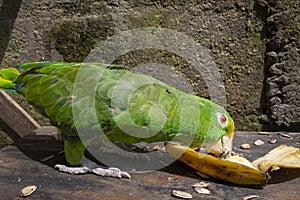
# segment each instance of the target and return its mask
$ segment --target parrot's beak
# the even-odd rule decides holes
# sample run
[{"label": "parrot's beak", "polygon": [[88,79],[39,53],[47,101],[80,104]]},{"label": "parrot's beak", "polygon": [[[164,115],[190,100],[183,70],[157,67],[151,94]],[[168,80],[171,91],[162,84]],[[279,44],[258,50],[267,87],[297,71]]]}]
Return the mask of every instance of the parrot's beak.
[{"label": "parrot's beak", "polygon": [[233,144],[233,139],[232,137],[228,135],[223,135],[218,141],[205,145],[205,148],[208,153],[212,154],[219,157],[226,158],[230,155],[232,150]]}]

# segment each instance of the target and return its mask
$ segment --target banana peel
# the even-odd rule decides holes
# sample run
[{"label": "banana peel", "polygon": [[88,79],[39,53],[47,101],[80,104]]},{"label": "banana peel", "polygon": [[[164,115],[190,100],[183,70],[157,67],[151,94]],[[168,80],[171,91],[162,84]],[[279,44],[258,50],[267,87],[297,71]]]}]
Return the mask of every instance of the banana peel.
[{"label": "banana peel", "polygon": [[270,170],[272,171],[277,170],[281,168],[294,169],[300,169],[300,149],[290,146],[282,145],[272,150],[264,156],[252,162],[253,166],[262,171],[266,172]]},{"label": "banana peel", "polygon": [[[287,168],[300,168],[300,153],[299,149],[292,147],[285,147],[283,145],[271,151],[265,156],[252,162],[248,161],[246,158],[238,156],[231,156],[226,159],[219,158],[209,155],[197,152],[190,148],[182,146],[178,144],[172,143],[166,143],[166,149],[170,156],[177,159],[202,173],[218,179],[236,184],[243,185],[265,185],[269,179],[268,170],[274,166],[282,167]],[[291,153],[286,153],[285,151],[289,151]],[[277,155],[281,155],[280,157]]]}]

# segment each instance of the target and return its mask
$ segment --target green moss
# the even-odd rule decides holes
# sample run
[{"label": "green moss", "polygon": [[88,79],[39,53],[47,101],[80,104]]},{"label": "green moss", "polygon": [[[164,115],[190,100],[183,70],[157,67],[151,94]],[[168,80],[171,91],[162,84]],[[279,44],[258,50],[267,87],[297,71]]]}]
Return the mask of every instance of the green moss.
[{"label": "green moss", "polygon": [[62,55],[65,61],[72,62],[82,62],[92,49],[96,47],[99,42],[104,40],[108,37],[112,35],[112,30],[108,20],[110,19],[105,19],[93,17],[85,17],[87,18],[82,18],[74,20],[59,21],[52,29],[51,32],[52,38],[55,38],[55,47],[58,52]]},{"label": "green moss", "polygon": [[140,13],[139,14],[135,13],[125,16],[126,19],[127,17],[127,21],[134,27],[165,27],[167,23],[169,20],[165,13],[164,13],[163,9],[154,9],[156,10],[151,10],[146,12]]}]

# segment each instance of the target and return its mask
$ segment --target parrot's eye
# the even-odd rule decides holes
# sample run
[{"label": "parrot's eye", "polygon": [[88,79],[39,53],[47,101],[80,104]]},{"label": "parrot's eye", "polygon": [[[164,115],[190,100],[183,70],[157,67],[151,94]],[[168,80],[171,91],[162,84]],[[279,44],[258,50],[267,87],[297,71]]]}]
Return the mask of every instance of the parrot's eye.
[{"label": "parrot's eye", "polygon": [[217,119],[219,123],[222,127],[226,127],[228,123],[228,119],[226,115],[222,113],[218,112],[216,113]]}]

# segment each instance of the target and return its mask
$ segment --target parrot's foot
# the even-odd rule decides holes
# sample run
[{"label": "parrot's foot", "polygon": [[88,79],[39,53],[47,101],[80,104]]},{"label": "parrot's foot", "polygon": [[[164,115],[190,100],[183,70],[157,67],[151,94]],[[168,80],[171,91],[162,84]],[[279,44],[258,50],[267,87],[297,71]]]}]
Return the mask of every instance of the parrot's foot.
[{"label": "parrot's foot", "polygon": [[73,174],[83,174],[92,173],[100,176],[109,177],[122,178],[126,178],[130,179],[131,177],[132,176],[128,173],[117,168],[112,167],[108,168],[104,169],[106,168],[99,167],[99,165],[84,157],[83,157],[80,163],[81,163],[81,166],[79,167],[69,167],[65,165],[56,164],[54,168],[57,169],[62,172]]}]

